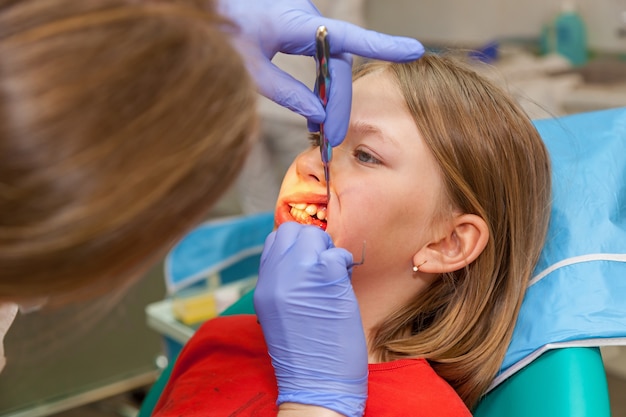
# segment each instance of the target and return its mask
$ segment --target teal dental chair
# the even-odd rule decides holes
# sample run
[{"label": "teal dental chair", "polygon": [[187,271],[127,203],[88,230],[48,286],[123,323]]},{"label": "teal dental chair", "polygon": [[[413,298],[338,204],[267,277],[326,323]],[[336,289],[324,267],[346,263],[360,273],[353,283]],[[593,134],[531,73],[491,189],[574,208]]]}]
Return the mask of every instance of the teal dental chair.
[{"label": "teal dental chair", "polygon": [[[473,411],[475,417],[607,417],[611,415],[606,377],[599,346],[616,344],[626,336],[626,250],[626,127],[626,108],[622,108],[534,122],[550,151],[553,167],[553,206],[547,240],[527,291],[506,356],[491,388]],[[147,396],[138,417],[148,417],[169,377],[174,357]],[[248,293],[222,314],[253,313],[252,293]],[[195,262],[192,256],[181,262],[187,266]],[[187,271],[192,277],[195,271]]]},{"label": "teal dental chair", "polygon": [[484,397],[473,412],[474,417],[494,417],[498,416],[515,417],[567,417],[607,417],[611,416],[607,382],[603,363],[599,348],[595,347],[569,347],[550,350],[544,353],[516,374],[510,377]]}]

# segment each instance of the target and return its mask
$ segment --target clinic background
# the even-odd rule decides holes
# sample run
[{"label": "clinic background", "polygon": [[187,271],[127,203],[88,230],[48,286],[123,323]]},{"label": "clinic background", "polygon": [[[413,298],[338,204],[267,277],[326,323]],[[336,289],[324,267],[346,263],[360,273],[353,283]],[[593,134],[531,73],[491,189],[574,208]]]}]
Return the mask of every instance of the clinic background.
[{"label": "clinic background", "polygon": [[[536,56],[536,49],[544,26],[552,21],[560,11],[563,2],[558,0],[411,0],[321,1],[315,2],[326,15],[354,22],[378,31],[417,38],[427,46],[442,47],[480,48],[496,42],[498,55],[492,74],[513,90],[533,118],[626,106],[626,0],[578,0],[574,2],[586,25],[590,61],[582,67],[574,67],[560,56]],[[146,324],[145,307],[166,297],[162,262],[126,293],[61,309],[18,316],[5,341],[8,363],[4,373],[0,375],[0,417],[74,416],[89,417],[134,416],[145,389],[154,381],[163,362],[161,336]],[[253,161],[258,166],[243,174],[207,217],[212,218],[271,209],[286,165],[300,149],[309,145],[302,136],[296,146],[281,150],[272,145],[253,153],[262,152],[266,155]],[[626,416],[626,354],[622,349],[604,350],[614,416]],[[263,123],[275,130],[289,130],[294,137],[306,135],[306,126],[303,118],[284,112],[266,101],[261,108]],[[313,85],[314,63],[309,59],[297,63],[281,56],[285,66],[293,65],[298,76],[308,85]],[[250,189],[260,190],[265,200],[250,200]],[[262,178],[253,172],[271,172],[264,183],[251,181]],[[273,134],[268,130],[261,132],[266,138]],[[274,141],[285,143],[285,137]]]},{"label": "clinic background", "polygon": [[[473,1],[457,0],[388,0],[386,1],[369,1],[366,12],[368,22],[372,29],[399,35],[413,36],[424,42],[439,42],[475,46],[497,39],[524,38],[537,38],[543,25],[547,23],[558,13],[565,2],[561,0],[477,0]],[[626,0],[572,0],[573,4],[584,18],[589,30],[589,47],[597,52],[610,52],[626,54]]]}]

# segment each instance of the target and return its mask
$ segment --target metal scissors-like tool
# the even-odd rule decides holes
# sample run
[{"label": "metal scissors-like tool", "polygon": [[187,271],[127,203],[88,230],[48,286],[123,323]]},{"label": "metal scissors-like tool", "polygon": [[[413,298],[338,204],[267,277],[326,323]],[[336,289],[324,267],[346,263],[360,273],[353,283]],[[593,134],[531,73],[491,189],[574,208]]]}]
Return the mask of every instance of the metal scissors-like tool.
[{"label": "metal scissors-like tool", "polygon": [[[327,104],[331,79],[329,70],[329,66],[330,53],[327,28],[323,25],[318,27],[316,34],[316,52],[317,74],[315,88],[325,110]],[[324,168],[324,173],[327,191],[327,204],[330,200],[330,177],[329,166],[332,159],[332,147],[325,134],[324,127],[324,123],[320,123],[320,146],[321,158]],[[347,268],[352,268],[363,264],[365,260],[365,253],[366,245],[364,240],[363,245],[361,261],[350,264]]]},{"label": "metal scissors-like tool", "polygon": [[[316,60],[317,66],[316,89],[318,95],[325,109],[329,97],[330,79],[329,65],[330,53],[329,49],[328,32],[326,26],[319,26],[316,33]],[[330,199],[330,178],[329,167],[332,157],[332,148],[324,132],[324,123],[320,123],[320,145],[321,159],[324,166],[324,173],[327,191],[327,204]]]}]

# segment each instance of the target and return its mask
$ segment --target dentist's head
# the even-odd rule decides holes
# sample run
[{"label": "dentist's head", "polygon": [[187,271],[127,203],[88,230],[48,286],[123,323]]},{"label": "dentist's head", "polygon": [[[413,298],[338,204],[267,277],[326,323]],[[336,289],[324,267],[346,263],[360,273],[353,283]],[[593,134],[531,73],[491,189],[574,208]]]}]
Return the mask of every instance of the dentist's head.
[{"label": "dentist's head", "polygon": [[70,0],[25,0],[0,7],[0,223],[0,301],[31,303],[45,298],[50,303],[109,290],[141,275],[188,229],[201,220],[238,171],[249,148],[256,118],[254,89],[241,60],[220,29],[226,23],[214,13],[189,4],[108,0],[77,2]]}]

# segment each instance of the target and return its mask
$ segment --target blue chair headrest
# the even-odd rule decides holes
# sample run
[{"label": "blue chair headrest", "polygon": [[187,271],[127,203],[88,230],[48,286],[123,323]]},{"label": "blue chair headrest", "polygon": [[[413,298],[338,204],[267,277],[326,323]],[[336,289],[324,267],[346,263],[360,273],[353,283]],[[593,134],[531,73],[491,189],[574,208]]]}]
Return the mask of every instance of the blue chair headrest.
[{"label": "blue chair headrest", "polygon": [[[269,212],[244,216],[235,216],[213,220],[205,223],[196,228],[189,233],[170,251],[165,260],[165,273],[166,287],[169,294],[173,294],[183,288],[188,287],[216,273],[221,273],[229,268],[236,268],[233,274],[240,278],[258,274],[258,258],[261,254],[266,237],[273,229],[273,213]],[[244,262],[249,257],[257,257],[256,262]]]},{"label": "blue chair headrest", "polygon": [[626,108],[622,108],[536,121],[535,125],[548,147],[553,167],[553,206],[547,240],[524,300],[509,348],[493,387],[548,349],[566,346],[596,346],[626,343]]}]

